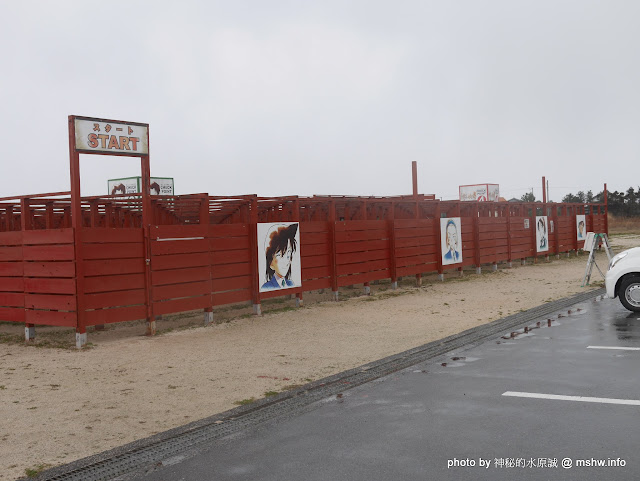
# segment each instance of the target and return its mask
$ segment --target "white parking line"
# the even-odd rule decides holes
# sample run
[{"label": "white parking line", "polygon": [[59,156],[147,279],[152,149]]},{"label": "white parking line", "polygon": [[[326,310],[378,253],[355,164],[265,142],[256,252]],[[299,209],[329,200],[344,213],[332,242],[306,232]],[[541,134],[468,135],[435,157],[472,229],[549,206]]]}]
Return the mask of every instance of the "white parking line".
[{"label": "white parking line", "polygon": [[640,350],[640,347],[629,347],[609,346],[590,346],[586,347],[589,349],[593,349],[614,350],[623,350],[636,351]]},{"label": "white parking line", "polygon": [[513,392],[509,391],[502,394],[503,396],[518,397],[543,399],[560,400],[582,402],[629,405],[636,405],[640,406],[640,400],[621,399],[605,398],[574,396],[558,395],[537,393],[517,392]]}]

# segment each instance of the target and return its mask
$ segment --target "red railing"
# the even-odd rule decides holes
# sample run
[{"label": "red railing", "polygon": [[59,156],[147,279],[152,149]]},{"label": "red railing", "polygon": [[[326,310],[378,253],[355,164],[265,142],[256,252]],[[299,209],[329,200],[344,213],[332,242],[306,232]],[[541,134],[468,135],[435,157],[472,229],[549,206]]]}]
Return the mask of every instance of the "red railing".
[{"label": "red railing", "polygon": [[[75,245],[68,194],[57,193],[25,197],[0,199],[0,321],[75,327],[83,333],[87,326],[141,319],[151,320],[160,315],[247,301],[257,305],[266,298],[294,294],[301,299],[304,291],[329,288],[336,292],[343,286],[401,277],[496,263],[577,250],[584,244],[576,236],[576,215],[585,215],[586,231],[606,232],[606,206],[597,204],[578,204],[435,201],[427,196],[409,196],[378,198],[316,196],[312,197],[259,198],[255,196],[214,197],[203,194],[151,198],[153,225],[143,228],[140,194],[82,198],[81,245]],[[257,222],[300,222],[302,286],[284,291],[259,292],[256,237]],[[463,263],[442,266],[440,247],[440,217],[461,217]],[[549,251],[536,253],[535,215],[549,216]],[[79,260],[82,264],[82,275],[77,274]]]}]

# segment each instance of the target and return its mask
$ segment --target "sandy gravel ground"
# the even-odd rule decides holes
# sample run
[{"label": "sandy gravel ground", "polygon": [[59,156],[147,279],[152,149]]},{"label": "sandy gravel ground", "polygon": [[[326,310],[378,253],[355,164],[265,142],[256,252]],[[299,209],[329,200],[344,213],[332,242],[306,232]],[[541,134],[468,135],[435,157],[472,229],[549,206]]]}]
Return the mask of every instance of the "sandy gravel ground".
[{"label": "sandy gravel ground", "polygon": [[[277,311],[260,316],[237,316],[245,311],[228,310],[215,316],[228,321],[206,327],[181,328],[151,338],[140,336],[145,327],[141,324],[88,333],[92,348],[81,350],[26,346],[5,340],[0,349],[0,480],[16,479],[31,470],[62,464],[236,407],[240,401],[263,397],[268,392],[277,392],[357,366],[583,290],[580,284],[588,256],[583,255],[534,265],[507,267],[501,265],[497,273],[485,268],[481,276],[467,271],[462,279],[448,273],[445,283],[430,278],[418,289],[412,279],[405,278],[399,290],[393,292],[386,283],[375,286],[372,296],[358,296],[339,302],[326,301],[310,303],[305,293],[305,308],[291,310],[294,301],[288,299]],[[623,247],[640,245],[640,235],[615,238],[616,253]],[[195,318],[176,317],[163,321],[164,328],[198,322],[200,314]],[[0,332],[21,332],[21,327],[2,323]],[[606,257],[599,253],[599,265],[606,269]],[[72,342],[73,332],[62,333]],[[593,280],[602,279],[596,271]]]}]

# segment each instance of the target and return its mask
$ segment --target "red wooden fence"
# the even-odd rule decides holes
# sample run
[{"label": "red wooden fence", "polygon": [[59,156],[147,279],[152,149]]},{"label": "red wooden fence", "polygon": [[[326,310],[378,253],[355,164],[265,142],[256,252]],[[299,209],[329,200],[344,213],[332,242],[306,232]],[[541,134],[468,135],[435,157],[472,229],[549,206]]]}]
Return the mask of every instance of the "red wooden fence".
[{"label": "red wooden fence", "polygon": [[[144,229],[138,195],[83,198],[83,222],[80,245],[75,245],[67,196],[56,194],[0,202],[0,321],[73,327],[84,333],[87,326],[141,319],[151,320],[160,315],[241,302],[259,304],[262,299],[295,293],[301,299],[303,291],[331,288],[334,292],[343,286],[427,273],[495,263],[564,252],[581,248],[576,235],[576,215],[584,214],[588,231],[604,232],[607,225],[604,204],[476,203],[452,201],[440,202],[423,196],[380,198],[329,197],[260,199],[254,196],[226,198],[197,195],[152,198],[154,224]],[[259,293],[255,234],[257,222],[300,221],[302,288]],[[441,266],[440,217],[460,217],[463,263]],[[549,252],[536,253],[535,226],[536,215],[547,215],[549,222]]]}]

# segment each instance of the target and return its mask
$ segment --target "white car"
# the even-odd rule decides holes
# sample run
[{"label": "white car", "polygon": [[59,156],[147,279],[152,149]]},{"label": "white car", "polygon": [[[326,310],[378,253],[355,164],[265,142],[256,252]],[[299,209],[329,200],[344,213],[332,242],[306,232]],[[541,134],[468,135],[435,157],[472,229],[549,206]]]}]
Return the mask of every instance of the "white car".
[{"label": "white car", "polygon": [[624,307],[631,311],[640,312],[640,247],[635,247],[624,251],[614,256],[611,261],[605,277],[605,283],[607,295],[610,298],[620,297],[619,298]]}]

